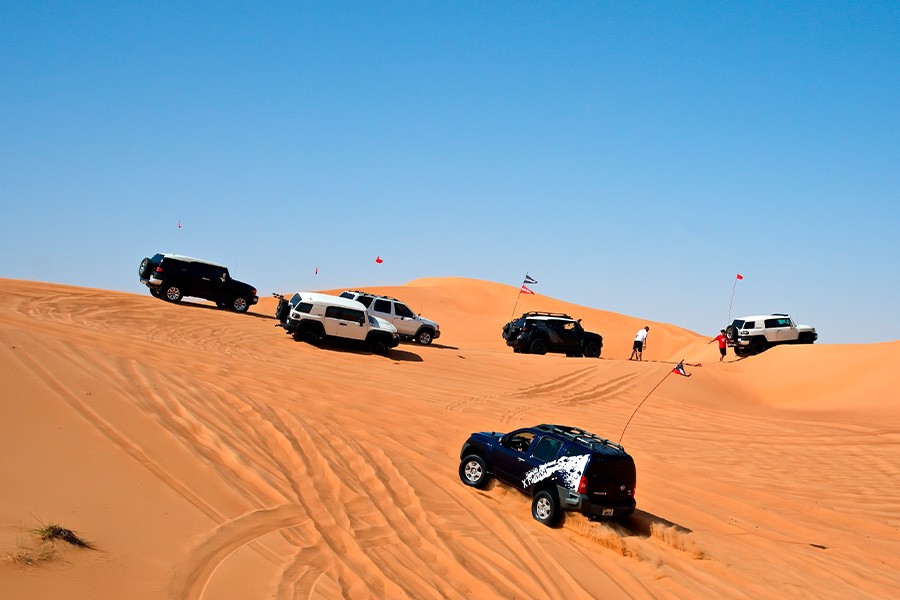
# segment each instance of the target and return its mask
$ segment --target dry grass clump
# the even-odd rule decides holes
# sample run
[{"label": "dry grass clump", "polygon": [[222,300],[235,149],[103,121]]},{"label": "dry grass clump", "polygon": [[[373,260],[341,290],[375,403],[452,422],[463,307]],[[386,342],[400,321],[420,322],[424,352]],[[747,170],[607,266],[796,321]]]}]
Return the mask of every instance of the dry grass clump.
[{"label": "dry grass clump", "polygon": [[96,549],[94,545],[68,528],[63,527],[56,523],[46,524],[41,523],[39,527],[33,529],[29,532],[38,539],[39,543],[35,546],[29,546],[20,541],[17,550],[12,553],[7,553],[8,559],[17,564],[32,566],[52,560],[58,555],[58,544],[63,543],[85,549]]}]

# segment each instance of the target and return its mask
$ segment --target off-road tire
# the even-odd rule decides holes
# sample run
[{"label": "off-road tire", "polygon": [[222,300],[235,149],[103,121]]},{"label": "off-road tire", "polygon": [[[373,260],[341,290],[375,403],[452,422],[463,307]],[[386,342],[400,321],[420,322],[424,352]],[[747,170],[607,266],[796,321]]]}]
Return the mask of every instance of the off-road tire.
[{"label": "off-road tire", "polygon": [[239,313],[244,313],[248,311],[250,306],[250,302],[247,298],[240,296],[236,296],[229,305],[232,310]]},{"label": "off-road tire", "polygon": [[812,333],[800,333],[797,343],[802,344],[813,344],[815,340],[814,339]]},{"label": "off-road tire", "polygon": [[585,345],[584,350],[584,356],[590,358],[599,358],[601,353],[601,349],[599,345],[595,342],[590,342]]},{"label": "off-road tire", "polygon": [[726,327],[725,333],[726,339],[730,342],[736,342],[737,334],[736,329],[732,324]]},{"label": "off-road tire", "polygon": [[381,336],[377,336],[370,340],[369,344],[370,350],[374,353],[382,356],[387,355],[390,348],[385,340]]},{"label": "off-road tire", "polygon": [[434,333],[431,329],[423,328],[416,335],[415,339],[419,344],[426,345],[430,345],[432,342],[434,337]]},{"label": "off-road tire", "polygon": [[758,355],[765,351],[768,347],[768,343],[764,338],[760,337],[756,337],[751,340],[749,348],[751,354]]},{"label": "off-road tire", "polygon": [[141,262],[139,268],[139,278],[146,278],[149,274],[150,260],[147,256]]},{"label": "off-road tire", "polygon": [[541,338],[539,338],[532,341],[529,348],[530,353],[539,355],[543,355],[547,353],[548,349],[548,345],[547,341]]},{"label": "off-road tire", "polygon": [[532,506],[532,514],[535,520],[543,524],[551,527],[557,524],[561,516],[561,511],[558,498],[550,491],[545,489],[537,492],[533,497]]},{"label": "off-road tire", "polygon": [[163,299],[170,302],[177,303],[181,301],[183,297],[183,292],[177,284],[164,283],[160,288],[161,295]]},{"label": "off-road tire", "polygon": [[465,456],[460,463],[458,471],[461,481],[468,486],[481,489],[487,484],[489,477],[484,459],[480,455],[473,454]]}]

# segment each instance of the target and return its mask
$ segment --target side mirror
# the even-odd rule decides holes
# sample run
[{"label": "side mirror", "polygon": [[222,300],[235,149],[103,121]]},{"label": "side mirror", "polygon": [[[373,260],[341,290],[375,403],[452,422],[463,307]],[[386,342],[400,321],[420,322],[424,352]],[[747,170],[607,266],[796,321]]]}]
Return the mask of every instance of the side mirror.
[{"label": "side mirror", "polygon": [[362,317],[358,322],[361,327],[364,326],[365,321]]}]

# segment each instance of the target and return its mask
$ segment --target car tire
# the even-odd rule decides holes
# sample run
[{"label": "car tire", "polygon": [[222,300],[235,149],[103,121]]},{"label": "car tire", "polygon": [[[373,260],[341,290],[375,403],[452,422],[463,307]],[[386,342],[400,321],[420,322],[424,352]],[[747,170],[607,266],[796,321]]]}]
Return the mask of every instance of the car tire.
[{"label": "car tire", "polygon": [[601,353],[601,347],[595,342],[590,342],[584,346],[584,356],[590,358],[599,358]]},{"label": "car tire", "polygon": [[379,338],[372,339],[370,343],[370,350],[375,354],[383,356],[388,355],[389,347],[385,340],[378,337]]},{"label": "car tire", "polygon": [[800,344],[813,344],[815,340],[814,339],[811,333],[804,333],[799,335],[798,342]]},{"label": "car tire", "polygon": [[736,328],[732,325],[728,325],[725,330],[725,336],[727,341],[732,342],[736,342]]},{"label": "car tire", "polygon": [[433,331],[427,328],[419,331],[416,336],[415,340],[420,344],[425,345],[430,345],[433,340]]},{"label": "car tire", "polygon": [[296,341],[302,341],[310,345],[317,346],[321,340],[320,336],[317,331],[311,328],[306,328],[299,331],[295,331],[292,338]]},{"label": "car tire", "polygon": [[161,298],[161,294],[159,290],[159,289],[154,288],[150,288],[150,293],[152,296],[157,298]]},{"label": "car tire", "polygon": [[183,297],[183,292],[177,284],[164,283],[160,288],[163,299],[170,302],[176,303],[181,301]]},{"label": "car tire", "polygon": [[558,498],[550,491],[545,489],[538,492],[534,495],[532,503],[532,514],[535,520],[543,524],[551,527],[558,524],[561,514]]},{"label": "car tire", "polygon": [[460,463],[458,471],[460,479],[465,485],[479,489],[484,487],[487,483],[489,479],[488,473],[484,459],[480,455],[473,454],[465,456]]},{"label": "car tire", "polygon": [[250,306],[249,300],[241,296],[237,296],[231,301],[230,308],[234,311],[240,313],[244,313],[248,311]]},{"label": "car tire", "polygon": [[150,260],[147,256],[141,262],[139,268],[139,278],[145,278],[149,274]]},{"label": "car tire", "polygon": [[765,339],[760,337],[756,337],[751,341],[750,346],[750,354],[757,355],[762,353],[768,348],[768,344]]},{"label": "car tire", "polygon": [[532,341],[529,349],[532,354],[542,355],[546,354],[548,350],[548,346],[547,342],[543,339],[539,338]]}]

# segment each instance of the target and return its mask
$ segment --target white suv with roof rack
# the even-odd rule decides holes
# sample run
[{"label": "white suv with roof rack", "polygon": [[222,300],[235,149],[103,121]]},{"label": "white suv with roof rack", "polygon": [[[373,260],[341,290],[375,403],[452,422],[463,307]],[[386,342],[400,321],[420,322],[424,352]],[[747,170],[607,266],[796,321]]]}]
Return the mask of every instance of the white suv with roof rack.
[{"label": "white suv with roof rack", "polygon": [[405,340],[413,340],[424,345],[431,344],[433,340],[440,337],[440,331],[438,323],[416,314],[403,303],[395,298],[377,295],[357,290],[349,291],[341,292],[340,297],[358,301],[362,303],[370,314],[386,320],[395,326],[401,338]]},{"label": "white suv with roof rack", "polygon": [[727,345],[733,347],[736,355],[741,356],[760,354],[770,347],[783,344],[813,344],[817,339],[817,333],[814,327],[807,325],[798,325],[785,313],[773,313],[766,315],[757,315],[744,317],[736,319],[725,329]]},{"label": "white suv with roof rack", "polygon": [[329,338],[353,341],[365,344],[375,353],[383,355],[400,343],[397,329],[387,321],[367,313],[365,306],[356,301],[341,297],[312,292],[296,292],[289,302],[290,310],[283,324],[285,331],[293,336],[296,341],[304,341],[316,346],[324,339]]}]

